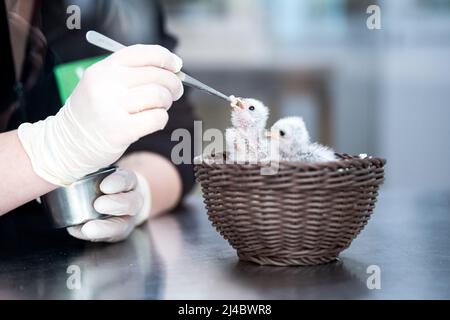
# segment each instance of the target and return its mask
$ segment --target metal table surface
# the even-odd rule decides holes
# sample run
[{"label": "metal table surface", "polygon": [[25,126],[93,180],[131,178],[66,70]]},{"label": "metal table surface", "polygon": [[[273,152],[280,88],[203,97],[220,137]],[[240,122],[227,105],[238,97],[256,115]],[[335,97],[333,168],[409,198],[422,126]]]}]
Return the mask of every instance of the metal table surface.
[{"label": "metal table surface", "polygon": [[[181,212],[166,215],[155,219],[135,231],[128,240],[114,245],[88,244],[82,249],[64,248],[47,248],[10,259],[3,257],[0,263],[0,299],[229,299],[450,299],[450,193],[437,193],[399,194],[382,191],[375,212],[364,231],[341,256],[339,262],[315,267],[263,267],[239,261],[233,249],[221,238],[208,221],[201,198],[197,196],[188,197],[186,208]],[[368,289],[367,284],[367,268],[374,264],[380,268],[381,289]],[[73,275],[79,275],[79,287],[73,286]]]}]

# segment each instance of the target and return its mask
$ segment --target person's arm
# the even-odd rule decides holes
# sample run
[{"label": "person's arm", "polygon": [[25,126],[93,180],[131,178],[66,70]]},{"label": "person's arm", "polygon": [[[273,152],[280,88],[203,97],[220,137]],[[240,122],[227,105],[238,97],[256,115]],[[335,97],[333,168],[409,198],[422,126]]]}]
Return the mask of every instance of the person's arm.
[{"label": "person's arm", "polygon": [[150,187],[152,202],[150,210],[149,217],[153,217],[171,210],[178,204],[182,194],[182,183],[180,175],[174,165],[166,158],[158,154],[144,151],[132,153],[122,158],[118,163],[119,166],[133,171],[138,173],[144,177]]},{"label": "person's arm", "polygon": [[10,131],[12,132],[0,133],[0,192],[2,200],[0,202],[0,216],[38,197],[55,189],[56,186],[39,177],[34,171],[29,158],[25,152],[21,144],[17,135],[17,131]]},{"label": "person's arm", "polygon": [[[57,187],[44,180],[35,174],[32,168],[30,161],[19,140],[15,131],[0,134],[0,162],[3,166],[0,166],[0,192],[3,196],[3,200],[0,203],[0,216],[34,199],[55,189]],[[172,163],[160,155],[149,152],[140,152],[125,156],[118,164],[122,167],[129,169],[138,173],[145,177],[152,191],[152,205],[150,217],[155,216],[168,211],[174,207],[180,200],[182,187],[181,183],[181,179],[176,169]]]},{"label": "person's arm", "polygon": [[167,109],[183,95],[183,87],[181,81],[174,73],[182,68],[182,60],[161,46],[137,45],[122,49],[87,69],[78,85],[66,103],[56,115],[34,123],[23,123],[18,130],[0,135],[0,215],[5,213],[54,189],[58,186],[67,186],[88,174],[117,161],[127,149],[129,145],[141,137],[163,129],[168,121]]}]

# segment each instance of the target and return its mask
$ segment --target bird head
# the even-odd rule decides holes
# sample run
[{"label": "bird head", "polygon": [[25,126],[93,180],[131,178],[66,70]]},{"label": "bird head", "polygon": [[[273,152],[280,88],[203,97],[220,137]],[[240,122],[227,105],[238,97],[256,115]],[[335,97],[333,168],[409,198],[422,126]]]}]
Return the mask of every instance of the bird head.
[{"label": "bird head", "polygon": [[305,124],[301,117],[287,117],[279,120],[271,127],[271,131],[267,135],[272,139],[277,139],[279,144],[280,152],[287,154],[293,154],[300,151],[310,143],[310,137]]},{"label": "bird head", "polygon": [[240,99],[236,103],[232,103],[232,107],[233,109],[231,119],[232,124],[235,128],[250,129],[256,129],[263,130],[265,127],[268,119],[269,113],[269,109],[261,101],[253,99]]}]

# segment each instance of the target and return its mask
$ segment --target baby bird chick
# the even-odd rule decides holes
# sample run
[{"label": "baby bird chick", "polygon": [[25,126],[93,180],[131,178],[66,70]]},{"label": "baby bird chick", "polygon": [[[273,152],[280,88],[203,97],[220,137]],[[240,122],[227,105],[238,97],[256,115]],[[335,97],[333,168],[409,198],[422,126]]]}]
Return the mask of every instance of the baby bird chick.
[{"label": "baby bird chick", "polygon": [[304,122],[301,117],[287,117],[277,121],[272,127],[270,134],[272,138],[278,139],[280,160],[289,161],[300,161],[313,163],[316,162],[324,162],[336,160],[336,158],[333,150],[327,147],[317,143],[311,143],[309,134],[307,130]]},{"label": "baby bird chick", "polygon": [[233,97],[231,118],[232,128],[226,129],[226,145],[230,160],[234,162],[244,162],[255,163],[259,160],[267,156],[265,145],[267,142],[264,132],[269,114],[269,110],[261,101],[254,99],[241,99]]}]

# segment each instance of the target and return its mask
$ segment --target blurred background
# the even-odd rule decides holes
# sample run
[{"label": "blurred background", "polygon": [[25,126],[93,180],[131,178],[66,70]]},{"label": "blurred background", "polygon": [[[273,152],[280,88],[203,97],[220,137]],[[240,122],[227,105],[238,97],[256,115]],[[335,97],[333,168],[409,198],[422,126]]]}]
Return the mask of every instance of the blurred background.
[{"label": "blurred background", "polygon": [[[271,122],[282,116],[297,115],[304,117],[314,139],[331,146],[339,152],[355,154],[364,153],[388,158],[386,188],[402,190],[450,190],[450,104],[450,0],[397,0],[393,1],[339,0],[167,0],[162,3],[166,11],[168,28],[180,40],[177,53],[184,58],[185,67],[193,76],[228,94],[261,99],[272,108]],[[204,119],[204,128],[226,128],[229,124],[229,111],[215,98],[195,91],[192,97],[199,115]],[[377,4],[381,9],[381,30],[369,30],[366,25],[368,5]]]}]

